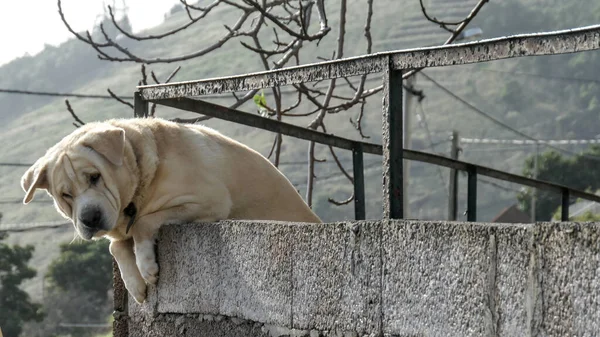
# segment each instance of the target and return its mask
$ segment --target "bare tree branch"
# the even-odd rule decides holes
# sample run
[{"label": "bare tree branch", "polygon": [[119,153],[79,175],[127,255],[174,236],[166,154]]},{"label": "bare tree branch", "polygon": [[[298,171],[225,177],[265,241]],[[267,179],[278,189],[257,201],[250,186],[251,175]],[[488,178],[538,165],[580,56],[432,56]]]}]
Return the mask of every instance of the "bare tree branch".
[{"label": "bare tree branch", "polygon": [[111,46],[107,43],[101,44],[103,43],[94,43],[91,38],[89,32],[87,32],[88,36],[88,38],[87,39],[82,36],[78,33],[73,30],[71,26],[67,22],[62,9],[62,5],[61,0],[58,0],[58,11],[60,16],[63,23],[69,31],[70,32],[79,40],[88,44],[94,44],[99,48],[103,47],[107,47]]},{"label": "bare tree branch", "polygon": [[[248,0],[243,0],[244,2],[253,7],[257,10],[264,16],[274,23],[291,36],[301,40],[308,41],[319,40],[323,38],[330,30],[330,28],[326,26],[326,21],[324,28],[320,29],[316,34],[312,35],[308,35],[303,32],[301,33],[297,33],[289,28],[284,24],[276,17],[269,13],[256,2]],[[302,9],[299,10],[302,11]]]},{"label": "bare tree branch", "polygon": [[332,198],[328,198],[328,202],[329,202],[337,206],[340,206],[348,204],[354,200],[354,192],[348,199],[341,201],[337,201]]},{"label": "bare tree branch", "polygon": [[[278,136],[276,135],[273,142],[272,146],[269,153],[267,157],[267,159],[270,159],[273,153],[275,148],[278,141]],[[275,166],[277,166],[276,164]]]},{"label": "bare tree branch", "polygon": [[442,28],[452,33],[454,32],[454,30],[447,27],[449,25],[458,25],[464,22],[466,19],[460,20],[462,21],[454,22],[442,21],[438,20],[434,17],[429,16],[427,12],[423,3],[423,0],[419,0],[421,8],[421,10],[426,19],[431,22],[437,24]]},{"label": "bare tree branch", "polygon": [[[323,101],[321,110],[317,116],[308,126],[308,128],[315,130],[320,126],[324,127],[323,122],[327,111],[327,107],[329,104],[334,91],[336,83],[336,78],[330,80],[330,83],[325,97]],[[337,49],[334,57],[340,58],[343,57],[345,32],[346,16],[346,0],[340,0],[340,16],[339,29],[337,43]],[[314,142],[311,142],[309,148],[309,170],[307,186],[307,198],[312,201],[312,197],[314,177]]]},{"label": "bare tree branch", "polygon": [[[61,0],[58,0],[59,13],[67,29],[80,40],[89,45],[97,52],[99,59],[118,62],[136,62],[142,64],[142,79],[139,84],[146,84],[148,80],[145,67],[155,63],[167,63],[183,61],[202,57],[226,45],[229,41],[237,39],[241,45],[258,59],[265,70],[281,69],[293,62],[300,64],[301,49],[311,44],[317,45],[330,30],[323,0],[212,0],[205,5],[191,4],[186,0],[179,0],[190,20],[172,29],[156,34],[134,34],[126,29],[115,8],[108,6],[108,15],[94,30],[93,37],[89,32],[77,33],[69,26],[62,11]],[[367,100],[382,90],[382,86],[367,88],[367,74],[356,79],[343,77],[343,83],[331,78],[323,89],[318,80],[310,84],[294,84],[295,92],[291,95],[276,86],[270,89],[272,95],[258,103],[265,118],[275,118],[280,121],[288,117],[312,117],[307,127],[314,130],[321,128],[325,133],[327,116],[355,109],[357,114],[347,118],[362,138],[370,138],[363,133],[363,124]],[[108,34],[106,29],[111,24],[125,37],[140,43],[149,40],[158,40],[177,34],[217,12],[215,7],[231,7],[237,16],[234,25],[224,25],[225,30],[221,36],[187,54],[152,57],[142,55],[135,49]],[[457,22],[442,22],[428,13],[423,0],[419,0],[424,17],[452,33],[445,45],[455,40],[487,0],[481,0],[465,19]],[[338,59],[344,57],[347,13],[347,0],[341,0],[335,3],[340,5],[336,46],[330,59]],[[308,153],[306,202],[312,207],[315,184],[315,163],[326,160],[315,158],[316,143],[309,142]],[[373,43],[371,33],[373,14],[373,0],[366,0],[366,18],[363,35],[366,42],[365,49],[367,54],[372,53]],[[279,167],[283,138],[281,134],[276,134],[268,155],[275,165]],[[260,90],[251,90],[239,96],[234,93],[231,108],[238,108],[253,98]],[[340,161],[335,150],[330,146],[329,151],[340,172],[353,184],[353,178]],[[209,115],[190,119],[171,119],[180,123],[194,123],[209,120]],[[311,33],[311,18],[315,9],[318,15],[319,30]],[[345,200],[338,201],[329,197],[329,202],[336,205],[348,204],[355,198],[353,194]],[[160,84],[160,76],[147,68],[154,83]],[[273,38],[265,39],[262,33],[267,29],[273,29]],[[424,98],[422,91],[406,88],[410,93],[419,95],[419,102]],[[181,68],[177,67],[163,83],[168,83]],[[403,74],[406,79],[422,69],[415,69]],[[149,116],[154,116],[157,104],[153,104]],[[445,26],[459,26],[453,30]],[[342,86],[351,90],[342,92]],[[109,90],[111,97],[116,98],[114,94]]]},{"label": "bare tree branch", "polygon": [[363,134],[362,125],[362,119],[364,115],[364,109],[366,102],[363,98],[359,114],[357,117],[356,121],[353,121],[350,117],[350,122],[355,128],[363,139],[367,139],[371,137]]},{"label": "bare tree branch", "polygon": [[178,66],[177,68],[173,70],[171,74],[167,77],[164,83],[168,83],[174,78],[181,68],[181,66]]},{"label": "bare tree branch", "polygon": [[212,118],[213,117],[206,116],[202,116],[200,117],[187,119],[179,118],[174,118],[169,120],[176,123],[190,124],[194,124],[199,122],[208,120]]},{"label": "bare tree branch", "polygon": [[72,108],[68,99],[65,99],[65,103],[67,107],[67,109],[75,121],[75,122],[71,123],[77,128],[85,124],[75,113]]},{"label": "bare tree branch", "polygon": [[119,102],[128,106],[132,109],[134,109],[134,105],[120,98],[116,95],[108,88],[107,91],[111,97],[112,97]]},{"label": "bare tree branch", "polygon": [[[113,12],[113,8],[109,5],[108,8],[110,17],[113,24],[117,29],[120,32],[127,37],[131,39],[139,41],[148,40],[161,39],[168,36],[173,35],[179,32],[184,30],[200,20],[206,16],[211,10],[219,5],[222,2],[218,0],[210,4],[203,10],[201,15],[196,18],[190,18],[190,22],[189,22],[182,26],[161,34],[156,35],[138,36],[130,33],[125,30],[120,26],[116,20]],[[186,4],[186,9],[190,6]]]},{"label": "bare tree branch", "polygon": [[157,78],[154,72],[155,71],[151,71],[151,76],[153,79],[155,83],[156,84],[160,84],[160,82]]},{"label": "bare tree branch", "polygon": [[150,64],[157,63],[169,63],[187,60],[207,54],[221,47],[232,38],[238,35],[237,29],[238,31],[251,13],[247,12],[244,12],[232,28],[228,28],[228,32],[216,42],[211,45],[193,53],[177,57],[167,58],[160,58],[160,57],[151,59],[143,58],[132,53],[128,49],[124,48],[109,38],[101,25],[101,30],[107,42],[105,45],[113,47],[126,56],[126,58],[110,56],[99,50],[99,45],[92,41],[90,45],[100,53],[99,58],[103,60],[122,62],[134,62]]},{"label": "bare tree branch", "polygon": [[[450,36],[442,45],[446,45],[452,43],[463,31],[466,27],[479,12],[481,9],[489,0],[480,0],[473,9],[463,21],[453,32]],[[362,99],[367,97],[379,93],[384,87],[380,85],[364,92]],[[425,68],[417,68],[419,69],[414,69],[403,74],[402,78],[406,79],[412,76]]]}]

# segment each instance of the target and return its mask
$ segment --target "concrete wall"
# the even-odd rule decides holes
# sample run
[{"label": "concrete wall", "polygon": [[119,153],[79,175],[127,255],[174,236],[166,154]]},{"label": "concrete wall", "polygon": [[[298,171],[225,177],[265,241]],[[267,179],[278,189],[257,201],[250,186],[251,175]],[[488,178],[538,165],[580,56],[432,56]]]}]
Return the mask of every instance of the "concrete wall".
[{"label": "concrete wall", "polygon": [[533,225],[517,225],[392,221],[315,224],[228,222],[165,226],[160,235],[158,247],[160,278],[157,287],[149,288],[149,301],[139,306],[129,297],[129,336],[492,336],[583,336],[600,334],[600,224],[544,223]]}]

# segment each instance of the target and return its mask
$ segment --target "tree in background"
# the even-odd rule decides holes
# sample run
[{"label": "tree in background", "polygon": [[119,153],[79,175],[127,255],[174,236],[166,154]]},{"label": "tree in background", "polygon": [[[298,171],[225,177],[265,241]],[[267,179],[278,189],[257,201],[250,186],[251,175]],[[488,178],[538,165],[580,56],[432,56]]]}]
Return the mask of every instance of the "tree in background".
[{"label": "tree in background", "polygon": [[[575,156],[570,157],[566,157],[555,151],[547,151],[541,154],[538,159],[538,179],[565,185],[569,187],[581,190],[587,190],[596,191],[600,186],[600,170],[597,169],[598,165],[598,158],[600,155],[600,146],[594,145],[587,150]],[[550,220],[557,209],[561,204],[561,194],[543,190],[537,190],[536,215],[536,219],[542,221],[546,221]],[[518,194],[518,199],[523,210],[529,213],[531,208],[531,196],[532,190],[529,188]],[[523,174],[526,176],[533,176],[534,157],[531,156],[526,159]]]},{"label": "tree in background", "polygon": [[112,257],[108,251],[109,240],[99,240],[97,241],[83,241],[61,244],[60,249],[60,255],[51,263],[45,276],[47,285],[44,301],[44,307],[51,309],[43,322],[28,327],[28,336],[34,337],[66,335],[74,337],[89,337],[105,331],[110,331],[110,327],[103,328],[89,327],[70,327],[65,324],[72,323],[82,324],[89,323],[97,324],[107,323],[112,309]]},{"label": "tree in background", "polygon": [[32,278],[36,275],[36,271],[27,265],[32,256],[35,247],[29,245],[24,247],[16,245],[12,246],[1,242],[7,237],[6,233],[0,232],[0,327],[5,337],[16,337],[20,335],[24,322],[29,321],[40,321],[43,317],[40,305],[31,302],[28,294],[20,288],[22,282]]},{"label": "tree in background", "polygon": [[46,277],[49,282],[50,287],[54,287],[61,291],[78,291],[92,294],[101,301],[106,301],[108,294],[112,287],[112,257],[108,250],[109,240],[99,240],[97,241],[83,241],[66,244],[61,244],[59,257],[50,264]]},{"label": "tree in background", "polygon": [[[572,217],[569,218],[569,221],[578,222],[599,222],[600,220],[600,214],[597,214],[590,211],[587,211],[582,214],[578,216]],[[553,216],[552,220],[560,220],[561,218],[561,207],[559,207]]]},{"label": "tree in background", "polygon": [[[240,1],[220,0],[193,3],[180,0],[181,5],[171,9],[171,13],[185,11],[189,20],[179,26],[160,33],[144,34],[135,34],[119,20],[127,14],[119,14],[114,5],[107,7],[109,20],[105,20],[98,27],[95,34],[77,32],[73,30],[64,14],[60,0],[57,7],[64,24],[75,37],[95,50],[100,60],[141,64],[141,85],[161,82],[152,70],[147,77],[146,65],[176,63],[201,58],[222,47],[228,46],[237,41],[256,59],[264,70],[272,70],[301,64],[307,57],[307,47],[312,45],[310,61],[341,59],[360,42],[353,36],[348,36],[350,42],[346,41],[346,24],[347,16],[356,21],[355,13],[364,16],[363,42],[364,54],[372,53],[371,21],[373,13],[373,0],[368,0],[363,3],[350,2],[350,6],[358,6],[357,10],[348,15],[348,1],[330,2],[338,7],[338,28],[329,27],[325,0],[304,0],[300,1],[284,0],[244,0]],[[252,99],[265,118],[273,118],[279,121],[302,117],[312,118],[305,127],[327,133],[327,116],[355,109],[355,115],[347,119],[361,138],[370,138],[363,133],[362,125],[367,99],[382,91],[383,86],[379,84],[369,88],[366,75],[349,78],[332,79],[320,86],[304,83],[293,85],[293,93],[283,92],[279,86],[271,87],[273,97],[269,103],[255,90],[233,94],[231,108],[236,109]],[[161,40],[168,44],[168,39],[194,25],[201,25],[204,18],[219,15],[216,9],[224,7],[237,12],[237,20],[224,24],[222,34],[206,45],[197,46],[196,50],[187,54],[169,54],[171,48],[163,55],[141,55],[136,47],[145,43],[151,44]],[[443,21],[428,13],[424,3],[420,0],[421,11],[427,20],[439,26],[451,34],[444,44],[452,43],[488,1],[480,0],[463,20]],[[312,206],[316,162],[326,161],[315,157],[315,143],[309,141],[306,202]],[[318,53],[332,56],[322,57],[314,55],[314,50],[322,39],[334,32],[337,36],[335,49],[325,52],[321,47]],[[279,166],[283,140],[282,135],[277,133],[274,138],[269,157],[275,166]],[[342,165],[333,147],[328,146],[329,157],[352,185],[353,178]],[[174,119],[178,122],[193,123],[206,120],[212,117],[204,116],[191,119]],[[339,202],[329,197],[329,202],[338,205],[345,205],[354,200],[354,194]],[[79,125],[83,123],[67,102],[67,108]],[[168,83],[178,73],[180,65],[163,82]],[[404,74],[405,80],[422,69],[415,69]],[[148,117],[154,117],[157,105],[153,104]],[[307,101],[311,105],[298,112],[297,108]],[[132,108],[132,104],[120,100],[109,90],[113,97]],[[405,88],[414,94],[423,95],[412,88]],[[113,38],[115,30],[120,34],[121,39]]]}]

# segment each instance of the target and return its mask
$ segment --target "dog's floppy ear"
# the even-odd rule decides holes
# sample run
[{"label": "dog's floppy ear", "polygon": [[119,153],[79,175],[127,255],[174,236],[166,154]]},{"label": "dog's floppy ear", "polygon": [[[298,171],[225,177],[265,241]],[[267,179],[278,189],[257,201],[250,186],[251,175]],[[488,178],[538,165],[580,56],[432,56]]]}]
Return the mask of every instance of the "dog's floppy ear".
[{"label": "dog's floppy ear", "polygon": [[82,141],[83,145],[89,147],[106,158],[110,162],[118,166],[122,165],[124,156],[125,138],[125,131],[121,128],[110,126],[106,126],[99,130],[94,130],[93,132],[89,132]]},{"label": "dog's floppy ear", "polygon": [[24,204],[28,204],[32,200],[36,190],[39,189],[48,189],[49,187],[48,179],[47,174],[47,163],[46,159],[42,157],[31,166],[24,174],[21,179],[21,186],[26,193],[23,202]]}]

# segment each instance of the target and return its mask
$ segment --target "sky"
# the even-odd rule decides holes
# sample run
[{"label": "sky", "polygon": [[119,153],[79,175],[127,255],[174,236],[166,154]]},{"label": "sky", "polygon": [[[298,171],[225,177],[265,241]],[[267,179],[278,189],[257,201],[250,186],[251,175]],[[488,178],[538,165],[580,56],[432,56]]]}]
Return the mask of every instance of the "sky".
[{"label": "sky", "polygon": [[[72,37],[71,33],[67,30],[60,18],[56,0],[29,0],[25,1],[11,0],[0,0],[0,65],[4,64],[15,58],[28,54],[33,55],[43,50],[45,44],[57,45]],[[68,22],[77,32],[92,28],[98,15],[103,13],[106,4],[114,5],[118,8],[123,8],[123,2],[129,9],[129,16],[134,32],[154,26],[162,22],[165,14],[179,0],[62,0],[62,7]]]}]

